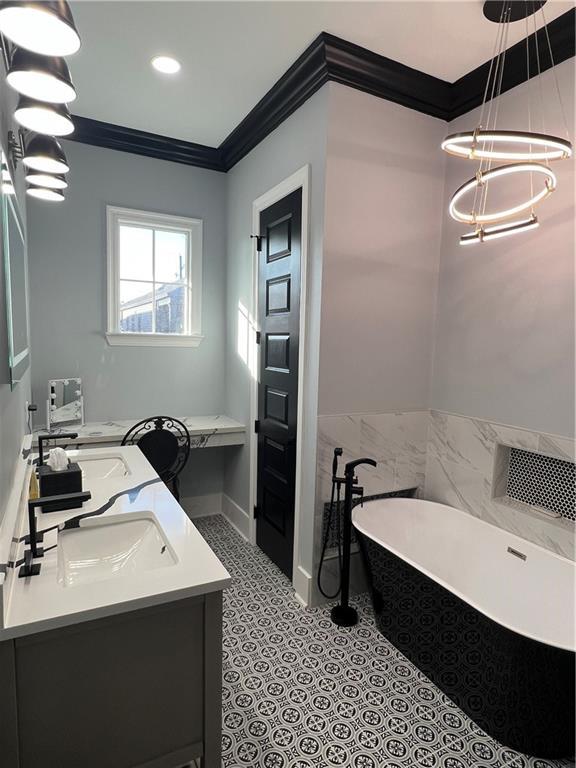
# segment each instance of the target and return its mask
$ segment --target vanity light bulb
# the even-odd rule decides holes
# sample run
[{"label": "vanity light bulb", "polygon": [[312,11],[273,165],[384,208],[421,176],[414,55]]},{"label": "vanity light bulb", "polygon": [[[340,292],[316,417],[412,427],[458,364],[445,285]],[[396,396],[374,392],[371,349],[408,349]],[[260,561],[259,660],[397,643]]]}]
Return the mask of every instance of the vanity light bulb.
[{"label": "vanity light bulb", "polygon": [[26,193],[31,197],[50,202],[61,202],[65,200],[64,195],[58,191],[41,187],[27,187]]},{"label": "vanity light bulb", "polygon": [[68,187],[68,183],[63,175],[55,175],[33,172],[26,175],[26,181],[36,186],[49,188],[52,189],[64,189]]},{"label": "vanity light bulb", "polygon": [[75,53],[80,47],[81,42],[68,3],[63,0],[5,0],[0,6],[0,32],[17,45],[40,54],[48,56],[65,56]]},{"label": "vanity light bulb", "polygon": [[34,137],[26,143],[26,147],[22,161],[26,167],[34,171],[51,174],[63,174],[69,172],[69,166],[64,152],[58,141],[53,137],[40,134]]},{"label": "vanity light bulb", "polygon": [[54,105],[34,100],[22,95],[14,114],[16,121],[26,129],[51,136],[63,136],[71,134],[75,128],[66,105]]},{"label": "vanity light bulb", "polygon": [[6,77],[8,84],[22,95],[42,101],[60,104],[72,101],[76,98],[76,92],[72,82],[68,66],[64,58],[42,56],[18,47],[12,56],[11,64]]}]

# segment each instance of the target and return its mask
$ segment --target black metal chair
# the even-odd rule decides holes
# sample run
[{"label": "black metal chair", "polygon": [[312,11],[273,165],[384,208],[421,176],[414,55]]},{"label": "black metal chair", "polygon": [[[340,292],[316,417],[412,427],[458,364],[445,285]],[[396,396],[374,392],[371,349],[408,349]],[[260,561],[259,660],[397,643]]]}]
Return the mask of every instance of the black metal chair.
[{"label": "black metal chair", "polygon": [[143,420],[134,425],[126,434],[121,442],[122,446],[129,445],[137,445],[165,484],[170,487],[175,498],[179,501],[179,475],[188,460],[191,446],[190,436],[187,428],[182,422],[174,418],[165,416],[155,416]]}]

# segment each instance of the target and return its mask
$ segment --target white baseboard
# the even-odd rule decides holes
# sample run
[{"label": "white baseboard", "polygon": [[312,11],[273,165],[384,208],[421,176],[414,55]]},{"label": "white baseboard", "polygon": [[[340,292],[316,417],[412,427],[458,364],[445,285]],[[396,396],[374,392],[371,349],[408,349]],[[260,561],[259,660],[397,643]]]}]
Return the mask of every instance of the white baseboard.
[{"label": "white baseboard", "polygon": [[307,608],[310,604],[312,593],[312,577],[305,569],[300,566],[298,566],[293,575],[293,583],[296,599]]},{"label": "white baseboard", "polygon": [[245,540],[249,541],[249,531],[250,519],[246,511],[244,510],[226,494],[222,494],[222,514]]},{"label": "white baseboard", "polygon": [[223,506],[222,493],[215,493],[206,495],[183,497],[180,500],[180,504],[187,514],[191,519],[213,515],[221,514]]}]

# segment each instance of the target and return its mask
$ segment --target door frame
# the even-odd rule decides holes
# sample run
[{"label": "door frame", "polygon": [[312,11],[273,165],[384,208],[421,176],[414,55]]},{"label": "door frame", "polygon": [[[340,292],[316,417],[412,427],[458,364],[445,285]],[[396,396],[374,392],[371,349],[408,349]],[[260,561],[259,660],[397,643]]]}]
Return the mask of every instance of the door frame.
[{"label": "door frame", "polygon": [[[303,431],[304,398],[307,302],[307,274],[309,239],[309,207],[310,165],[307,164],[255,200],[252,206],[252,234],[260,235],[260,213],[264,210],[298,189],[302,190],[300,286],[298,395],[297,418],[295,492],[293,560],[293,585],[297,578],[299,563],[298,559],[301,514],[303,510],[302,492]],[[257,473],[258,437],[254,430],[254,423],[258,417],[258,393],[260,369],[260,345],[256,345],[256,332],[260,330],[258,323],[259,311],[258,293],[259,257],[254,238],[252,261],[252,304],[253,318],[250,324],[257,376],[251,376],[250,393],[250,444],[249,541],[256,547],[256,521],[254,517],[257,495]]]}]

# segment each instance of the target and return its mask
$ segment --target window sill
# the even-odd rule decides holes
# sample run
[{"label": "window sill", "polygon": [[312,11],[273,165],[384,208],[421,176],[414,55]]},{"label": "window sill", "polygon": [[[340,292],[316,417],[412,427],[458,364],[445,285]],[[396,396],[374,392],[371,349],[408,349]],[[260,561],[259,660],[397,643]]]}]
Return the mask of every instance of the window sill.
[{"label": "window sill", "polygon": [[107,332],[106,337],[107,341],[110,346],[139,346],[162,347],[198,347],[204,338],[201,334],[182,335],[162,334],[118,333],[115,333]]}]

